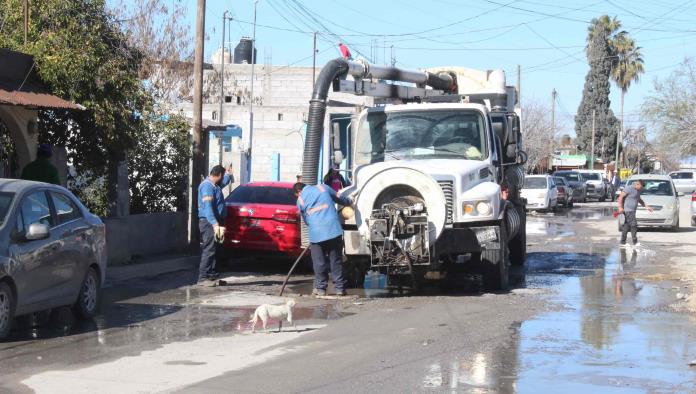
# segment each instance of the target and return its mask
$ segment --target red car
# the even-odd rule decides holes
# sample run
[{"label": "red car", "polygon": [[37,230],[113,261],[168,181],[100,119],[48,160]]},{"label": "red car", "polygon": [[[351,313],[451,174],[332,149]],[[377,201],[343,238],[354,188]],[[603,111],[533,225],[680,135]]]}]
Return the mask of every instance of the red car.
[{"label": "red car", "polygon": [[301,253],[301,234],[299,212],[296,206],[296,199],[293,189],[293,183],[273,182],[252,182],[238,187],[226,198],[227,217],[225,221],[225,236],[224,247],[231,251],[247,251],[279,254],[295,257]]}]

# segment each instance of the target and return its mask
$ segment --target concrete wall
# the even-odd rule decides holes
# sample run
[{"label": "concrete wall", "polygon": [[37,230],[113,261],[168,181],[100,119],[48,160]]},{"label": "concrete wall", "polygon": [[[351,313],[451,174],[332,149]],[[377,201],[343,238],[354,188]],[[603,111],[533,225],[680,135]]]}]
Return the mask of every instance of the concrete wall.
[{"label": "concrete wall", "polygon": [[132,215],[121,218],[109,218],[105,220],[108,256],[110,265],[127,264],[134,256],[145,256],[184,251],[187,247],[187,214],[182,212],[159,213]]}]

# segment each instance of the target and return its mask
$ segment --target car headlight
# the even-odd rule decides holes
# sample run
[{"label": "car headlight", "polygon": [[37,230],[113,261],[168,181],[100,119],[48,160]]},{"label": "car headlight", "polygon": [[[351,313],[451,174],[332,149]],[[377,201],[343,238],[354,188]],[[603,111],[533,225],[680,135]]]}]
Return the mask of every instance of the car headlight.
[{"label": "car headlight", "polygon": [[465,215],[476,216],[474,215],[487,216],[492,213],[492,207],[490,201],[469,201],[463,203],[463,210]]},{"label": "car headlight", "polygon": [[538,198],[544,198],[546,197],[546,193],[539,193]]}]

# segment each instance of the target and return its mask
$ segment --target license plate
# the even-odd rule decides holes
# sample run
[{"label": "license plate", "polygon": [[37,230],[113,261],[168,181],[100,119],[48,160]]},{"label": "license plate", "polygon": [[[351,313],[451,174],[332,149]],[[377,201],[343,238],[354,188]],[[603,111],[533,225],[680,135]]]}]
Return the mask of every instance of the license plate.
[{"label": "license plate", "polygon": [[260,226],[260,222],[259,219],[253,219],[245,218],[243,224],[248,227],[256,227]]},{"label": "license plate", "polygon": [[497,234],[494,228],[490,228],[488,229],[484,229],[478,230],[476,231],[476,235],[477,239],[480,244],[489,242],[497,240]]}]

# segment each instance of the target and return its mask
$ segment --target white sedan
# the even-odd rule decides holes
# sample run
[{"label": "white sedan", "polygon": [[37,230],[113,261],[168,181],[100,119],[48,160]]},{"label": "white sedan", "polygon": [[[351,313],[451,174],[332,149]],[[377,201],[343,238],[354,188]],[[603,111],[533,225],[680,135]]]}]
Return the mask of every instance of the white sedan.
[{"label": "white sedan", "polygon": [[547,175],[531,175],[529,176],[525,176],[524,185],[520,195],[527,200],[526,208],[532,210],[552,210],[557,206],[558,193],[556,185],[552,177]]},{"label": "white sedan", "polygon": [[677,231],[679,227],[679,203],[678,194],[670,177],[663,175],[633,175],[627,182],[627,186],[633,185],[639,180],[644,181],[644,186],[641,192],[641,197],[644,202],[654,210],[650,213],[646,208],[639,205],[636,214],[637,223],[639,227],[666,227]]}]

